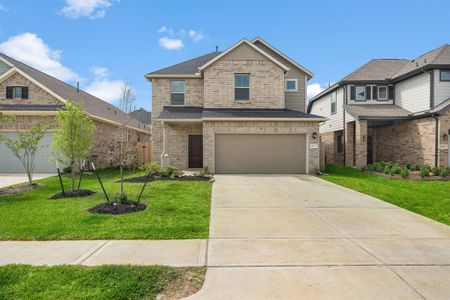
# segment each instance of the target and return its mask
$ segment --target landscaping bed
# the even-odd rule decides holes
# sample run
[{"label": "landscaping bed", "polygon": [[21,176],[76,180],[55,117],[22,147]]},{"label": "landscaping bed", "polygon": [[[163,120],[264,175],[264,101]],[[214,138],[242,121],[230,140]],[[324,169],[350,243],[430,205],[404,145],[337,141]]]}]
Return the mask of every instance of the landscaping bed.
[{"label": "landscaping bed", "polygon": [[137,212],[145,210],[148,206],[143,203],[139,203],[134,201],[126,200],[128,201],[112,202],[107,202],[99,204],[87,210],[91,213],[102,214],[110,214],[114,215],[119,214],[124,214],[133,212]]},{"label": "landscaping bed", "polygon": [[[61,191],[58,177],[47,178],[37,181],[42,187],[38,189],[32,189],[20,194],[8,195],[0,195],[0,240],[69,240],[92,239],[197,239],[208,238],[209,228],[210,204],[212,183],[207,181],[171,181],[159,180],[147,185],[142,195],[140,202],[148,206],[145,210],[135,213],[113,215],[109,214],[90,214],[89,209],[106,202],[105,196],[95,175],[86,173],[83,177],[82,188],[97,192],[91,196],[82,198],[63,198],[56,200],[48,200],[51,196]],[[103,184],[111,200],[116,198],[120,191],[120,186],[117,182],[119,178],[119,171],[115,169],[99,170]],[[126,183],[124,188],[129,200],[137,200],[143,187],[143,183]],[[145,174],[141,170],[135,172],[125,173],[125,177],[140,177]],[[70,174],[62,176],[63,184],[70,187]]]},{"label": "landscaping bed", "polygon": [[71,191],[73,190],[58,193],[52,196],[50,199],[56,200],[57,199],[69,198],[82,197],[86,197],[92,195],[96,193],[95,191],[84,189],[81,189],[77,190]]},{"label": "landscaping bed", "polygon": [[[211,181],[212,177],[207,176],[209,177],[190,175],[182,175],[184,176],[174,177],[155,177],[153,176],[148,178],[148,182],[160,180],[165,181]],[[139,183],[143,183],[147,180],[147,176],[143,176],[135,177],[124,179],[124,182]]]},{"label": "landscaping bed", "polygon": [[175,268],[163,266],[98,266],[94,267],[76,266],[51,266],[9,265],[0,267],[0,299],[136,299],[182,299],[195,293],[202,287],[206,272],[206,268]]},{"label": "landscaping bed", "polygon": [[29,190],[38,188],[42,186],[42,184],[35,183],[31,184],[27,183],[26,184],[22,184],[14,186],[8,187],[0,188],[0,195],[10,195],[19,194],[25,192]]},{"label": "landscaping bed", "polygon": [[411,164],[401,165],[400,163],[384,162],[375,162],[377,163],[369,164],[363,168],[363,171],[378,174],[378,175],[393,179],[398,179],[400,178],[414,180],[439,181],[446,181],[450,180],[450,168],[446,167],[442,167],[420,166],[416,164]]},{"label": "landscaping bed", "polygon": [[411,180],[401,179],[393,180],[385,175],[381,176],[371,173],[352,168],[327,165],[325,174],[320,176],[320,178],[369,195],[438,221],[450,226],[450,181],[445,181]]}]

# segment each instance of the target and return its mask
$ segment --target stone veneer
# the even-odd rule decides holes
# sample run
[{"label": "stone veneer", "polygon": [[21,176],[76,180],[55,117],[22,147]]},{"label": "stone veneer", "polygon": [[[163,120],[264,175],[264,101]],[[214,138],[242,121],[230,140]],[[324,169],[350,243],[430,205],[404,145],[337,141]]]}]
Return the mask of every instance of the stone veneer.
[{"label": "stone veneer", "polygon": [[308,169],[310,174],[319,169],[319,149],[309,149],[309,143],[319,143],[318,138],[313,139],[311,134],[314,132],[318,132],[319,127],[318,122],[301,122],[279,121],[275,122],[269,121],[205,121],[203,124],[203,134],[204,166],[208,166],[209,169],[213,174],[215,170],[214,156],[215,158],[215,134],[308,134],[307,144],[308,152]]}]

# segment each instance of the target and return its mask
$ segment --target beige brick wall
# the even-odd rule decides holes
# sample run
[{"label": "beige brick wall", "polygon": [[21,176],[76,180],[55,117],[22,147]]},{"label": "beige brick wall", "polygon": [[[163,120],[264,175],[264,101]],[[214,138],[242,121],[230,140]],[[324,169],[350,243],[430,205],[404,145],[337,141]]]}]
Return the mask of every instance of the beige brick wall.
[{"label": "beige brick wall", "polygon": [[354,166],[355,160],[355,143],[354,145],[355,137],[355,121],[351,122],[347,122],[345,128],[344,132],[345,136],[345,166],[352,167]]},{"label": "beige brick wall", "polygon": [[167,148],[166,152],[168,156],[166,163],[171,166],[174,166],[180,169],[188,169],[188,136],[191,134],[202,134],[202,127],[201,122],[197,124],[178,124],[166,125]]},{"label": "beige brick wall", "polygon": [[361,168],[366,166],[367,164],[367,145],[368,129],[368,125],[367,120],[358,120],[360,121],[355,121],[355,153],[356,151],[355,160],[355,165],[357,168]]},{"label": "beige brick wall", "polygon": [[429,118],[425,118],[407,121],[397,121],[394,125],[375,129],[376,135],[376,161],[395,161],[403,163],[416,163],[420,165],[435,165],[435,118]]},{"label": "beige brick wall", "polygon": [[[53,96],[17,72],[0,83],[0,108],[2,104],[61,104],[61,102]],[[29,92],[28,99],[15,100],[13,99],[6,99],[6,86],[26,86],[29,88]]]},{"label": "beige brick wall", "polygon": [[[449,148],[450,132],[450,111],[447,111],[445,114],[440,117],[440,149],[439,153],[440,159],[440,166],[450,166],[450,163],[448,159],[449,151],[448,146]],[[445,133],[447,136],[446,140],[443,138]],[[448,149],[442,149],[446,147]]]},{"label": "beige brick wall", "polygon": [[[266,59],[267,60],[219,60],[204,70],[204,106],[207,108],[285,108],[284,97],[284,71],[276,64]],[[250,101],[235,101],[234,94],[234,73],[250,73]]]},{"label": "beige brick wall", "polygon": [[342,151],[341,153],[337,153],[337,135],[339,134],[343,134],[343,131],[336,131],[332,132],[328,132],[320,134],[323,149],[325,153],[325,164],[343,165],[344,163],[344,152]]},{"label": "beige brick wall", "polygon": [[223,121],[219,122],[211,121],[203,122],[203,134],[204,156],[204,166],[208,166],[209,170],[214,173],[215,141],[215,134],[294,134],[308,134],[307,146],[308,148],[308,164],[309,172],[312,173],[319,168],[319,149],[309,149],[309,143],[319,143],[318,138],[313,139],[310,133],[317,132],[319,126],[317,122],[269,122],[259,121],[251,122],[247,121],[237,122],[227,122]]}]

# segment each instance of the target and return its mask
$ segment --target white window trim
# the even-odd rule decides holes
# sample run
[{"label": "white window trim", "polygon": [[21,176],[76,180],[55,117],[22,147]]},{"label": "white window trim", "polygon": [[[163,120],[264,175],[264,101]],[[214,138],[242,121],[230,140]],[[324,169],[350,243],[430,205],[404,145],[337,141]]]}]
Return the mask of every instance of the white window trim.
[{"label": "white window trim", "polygon": [[[298,92],[298,79],[296,78],[286,78],[285,81],[285,92]],[[288,89],[287,84],[288,81],[294,81],[295,83],[295,89]]]},{"label": "white window trim", "polygon": [[[235,102],[242,102],[249,103],[250,101],[250,95],[251,77],[251,73],[234,73],[233,80],[234,80],[233,83],[234,88],[233,93],[235,93],[235,89],[248,89],[249,91],[249,98],[247,99],[234,99]],[[236,87],[236,75],[248,75],[249,79],[249,82],[248,87]]]},{"label": "white window trim", "polygon": [[[330,110],[331,114],[336,114],[337,112],[337,91],[333,91],[335,92],[330,93]],[[332,110],[333,103],[335,103],[335,111]],[[333,99],[333,94],[334,96],[334,102]]]},{"label": "white window trim", "polygon": [[[175,94],[182,94],[184,95],[183,104],[173,104],[172,101],[171,95],[170,98],[170,105],[173,106],[185,106],[186,100],[186,84],[185,80],[171,80],[170,83],[170,95]],[[177,82],[179,81],[184,82],[184,91],[182,92],[172,92],[172,82]]]},{"label": "white window trim", "polygon": [[[383,86],[378,86],[377,100],[385,101],[388,100],[389,96],[389,90],[388,86],[381,85]],[[380,88],[385,88],[386,90],[386,97],[382,98],[380,96]]]},{"label": "white window trim", "polygon": [[[367,101],[367,99],[366,86],[364,85],[355,85],[355,100],[352,101],[358,101],[360,102]],[[361,86],[364,90],[364,99],[358,99],[358,95],[357,88],[361,88]]]},{"label": "white window trim", "polygon": [[[16,100],[23,100],[23,87],[21,86],[15,86],[11,87],[13,88],[13,98],[11,99]],[[21,89],[21,94],[19,98],[16,94],[16,89]]]}]

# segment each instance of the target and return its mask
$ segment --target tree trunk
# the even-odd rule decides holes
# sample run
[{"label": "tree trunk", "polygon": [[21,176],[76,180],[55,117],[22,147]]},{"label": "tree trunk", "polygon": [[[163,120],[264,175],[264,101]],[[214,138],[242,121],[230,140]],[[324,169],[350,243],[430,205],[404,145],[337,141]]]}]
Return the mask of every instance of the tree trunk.
[{"label": "tree trunk", "polygon": [[31,171],[30,173],[27,169],[27,173],[29,184],[32,185],[32,178]]},{"label": "tree trunk", "polygon": [[71,168],[71,190],[74,191],[75,189],[75,173],[74,162],[71,162],[70,166]]}]

